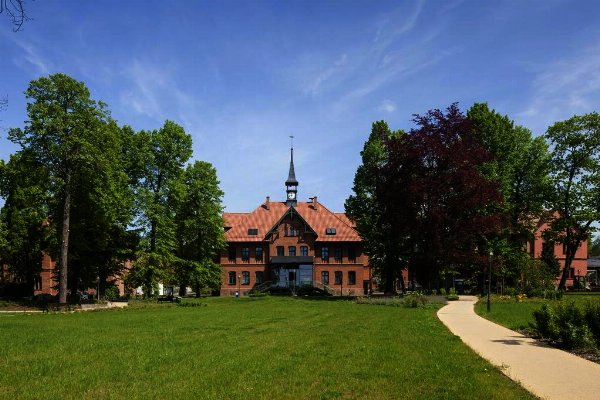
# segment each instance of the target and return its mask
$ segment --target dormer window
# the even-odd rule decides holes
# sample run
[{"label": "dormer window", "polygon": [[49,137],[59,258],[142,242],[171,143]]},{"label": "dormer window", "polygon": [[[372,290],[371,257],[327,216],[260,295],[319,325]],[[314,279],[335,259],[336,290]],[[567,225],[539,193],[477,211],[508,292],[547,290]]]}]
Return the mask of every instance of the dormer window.
[{"label": "dormer window", "polygon": [[258,235],[258,228],[249,228],[248,231],[248,235],[254,236]]},{"label": "dormer window", "polygon": [[336,235],[336,228],[326,228],[326,235]]}]

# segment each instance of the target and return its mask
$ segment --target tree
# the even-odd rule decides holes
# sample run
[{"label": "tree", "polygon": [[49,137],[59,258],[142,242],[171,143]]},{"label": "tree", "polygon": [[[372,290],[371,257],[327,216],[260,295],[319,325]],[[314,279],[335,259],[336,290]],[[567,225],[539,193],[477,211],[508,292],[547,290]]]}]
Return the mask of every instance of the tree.
[{"label": "tree", "polygon": [[129,184],[126,172],[126,152],[130,141],[129,130],[119,128],[114,120],[109,120],[104,130],[102,147],[103,151],[97,160],[106,166],[92,174],[83,170],[74,175],[71,216],[70,239],[68,285],[71,293],[98,285],[100,298],[104,296],[105,284],[108,276],[119,276],[127,260],[133,259],[138,240],[136,232],[128,231],[128,225],[133,222],[133,192]]},{"label": "tree", "polygon": [[[402,132],[392,132],[385,121],[378,121],[372,124],[372,129],[368,139],[365,143],[361,155],[363,164],[358,167],[354,179],[353,193],[345,202],[345,211],[349,218],[355,223],[363,241],[365,252],[370,256],[370,263],[376,273],[381,279],[386,293],[392,293],[395,289],[395,280],[399,277],[402,268],[397,252],[398,241],[394,231],[395,225],[385,218],[384,203],[381,198],[385,193],[386,186],[382,174],[382,170],[387,160],[387,151],[385,140],[395,135],[401,135]],[[402,291],[405,291],[403,278],[401,279]]]},{"label": "tree", "polygon": [[109,166],[101,162],[100,158],[103,153],[103,141],[108,113],[103,103],[91,100],[89,91],[84,84],[66,75],[59,73],[32,81],[25,93],[27,98],[34,100],[27,105],[28,119],[24,130],[17,128],[9,130],[9,140],[21,145],[24,150],[32,152],[40,164],[47,169],[52,181],[52,187],[61,206],[51,222],[59,226],[60,238],[59,279],[59,302],[66,302],[67,288],[67,272],[72,186],[72,180],[75,174],[81,171],[101,171]]},{"label": "tree", "polygon": [[17,279],[25,282],[29,296],[33,295],[36,280],[42,268],[42,251],[46,250],[48,243],[48,232],[46,228],[47,223],[49,195],[48,188],[48,175],[46,170],[39,165],[31,153],[26,151],[11,155],[9,162],[5,165],[3,160],[0,161],[0,196],[6,200],[0,212],[0,222],[4,228],[3,237],[0,246],[0,259],[7,265],[10,272]]},{"label": "tree", "polygon": [[564,121],[558,122],[548,128],[545,136],[552,146],[551,170],[552,194],[549,198],[549,208],[555,213],[548,216],[549,228],[544,233],[546,240],[562,244],[565,248],[565,264],[562,271],[559,286],[564,291],[571,266],[577,250],[582,242],[589,239],[596,229],[592,224],[600,219],[600,117],[596,111],[582,116],[574,116]]},{"label": "tree", "polygon": [[543,137],[533,138],[530,130],[521,126],[515,126],[513,121],[488,108],[487,103],[475,103],[467,112],[467,117],[473,124],[483,147],[492,154],[492,158],[481,166],[482,174],[488,179],[498,183],[502,197],[502,202],[498,204],[499,209],[508,217],[509,222],[504,231],[496,232],[487,238],[488,245],[494,252],[498,259],[498,265],[502,267],[502,277],[521,277],[521,266],[529,264],[522,261],[522,247],[529,240],[533,240],[534,222],[542,216],[548,191],[550,155],[547,144]]},{"label": "tree", "polygon": [[139,215],[137,223],[143,231],[142,254],[138,254],[137,260],[133,265],[128,278],[129,286],[143,286],[146,294],[150,294],[157,283],[171,278],[174,269],[177,245],[173,203],[169,201],[172,192],[183,172],[185,164],[192,155],[192,140],[190,135],[185,132],[183,128],[172,121],[166,121],[163,127],[158,130],[148,131],[141,131],[134,136],[128,156],[132,160],[129,166],[130,180],[134,186],[136,205]]},{"label": "tree", "polygon": [[23,23],[32,19],[28,17],[24,8],[25,2],[24,0],[0,0],[0,14],[5,13],[12,19],[13,26],[13,31],[15,32],[19,31],[22,27]]},{"label": "tree", "polygon": [[484,236],[501,228],[503,218],[496,208],[501,202],[498,184],[487,179],[480,172],[482,165],[490,160],[490,154],[482,146],[472,125],[459,110],[456,104],[452,104],[445,113],[439,110],[430,110],[426,115],[415,115],[413,121],[417,126],[404,135],[392,137],[387,141],[388,160],[384,168],[386,194],[384,208],[387,212],[386,218],[405,231],[401,235],[405,249],[410,249],[411,268],[423,283],[435,282],[443,271],[452,268],[463,268],[484,263],[484,258],[476,252],[476,248],[488,252],[480,246]]},{"label": "tree", "polygon": [[591,246],[588,247],[588,256],[591,257],[596,257],[600,256],[600,236],[596,236],[591,243]]},{"label": "tree", "polygon": [[206,287],[218,289],[221,283],[221,268],[214,260],[219,251],[226,245],[222,229],[223,225],[221,199],[224,193],[220,190],[216,172],[210,163],[196,160],[193,164],[189,164],[183,173],[176,188],[172,193],[172,197],[174,204],[178,246],[177,255],[178,259],[175,277],[180,286],[180,295],[184,296],[188,283],[196,287],[196,295],[200,297],[200,289]]},{"label": "tree", "polygon": [[479,133],[481,142],[484,148],[492,154],[493,158],[484,164],[481,169],[484,176],[498,183],[502,196],[504,212],[509,215],[510,221],[508,236],[511,245],[515,251],[519,251],[525,242],[532,237],[534,219],[539,218],[544,210],[544,204],[548,189],[550,156],[548,146],[543,137],[533,138],[530,130],[521,126],[515,126],[512,120],[489,109],[487,103],[475,103],[467,112],[467,116]]}]

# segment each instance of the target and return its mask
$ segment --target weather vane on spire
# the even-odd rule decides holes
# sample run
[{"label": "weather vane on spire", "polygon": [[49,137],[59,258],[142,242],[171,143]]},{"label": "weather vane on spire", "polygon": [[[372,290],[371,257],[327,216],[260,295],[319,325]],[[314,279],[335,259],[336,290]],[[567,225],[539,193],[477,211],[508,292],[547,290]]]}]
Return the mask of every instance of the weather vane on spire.
[{"label": "weather vane on spire", "polygon": [[293,140],[294,136],[292,135],[289,136],[291,140],[291,147],[293,150]]}]

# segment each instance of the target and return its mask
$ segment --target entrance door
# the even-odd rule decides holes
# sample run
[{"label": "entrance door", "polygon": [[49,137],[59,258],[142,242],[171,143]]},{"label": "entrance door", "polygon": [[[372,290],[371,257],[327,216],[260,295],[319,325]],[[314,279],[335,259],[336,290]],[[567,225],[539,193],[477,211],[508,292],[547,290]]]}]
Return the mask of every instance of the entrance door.
[{"label": "entrance door", "polygon": [[288,284],[291,286],[295,286],[297,285],[296,278],[296,271],[294,270],[289,270],[288,273]]}]

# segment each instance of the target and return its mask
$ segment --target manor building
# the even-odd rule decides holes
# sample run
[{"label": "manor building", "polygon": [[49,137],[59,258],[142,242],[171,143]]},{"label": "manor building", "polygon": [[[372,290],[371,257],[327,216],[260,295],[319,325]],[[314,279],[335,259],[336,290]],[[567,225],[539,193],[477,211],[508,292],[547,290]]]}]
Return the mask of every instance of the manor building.
[{"label": "manor building", "polygon": [[372,275],[368,258],[364,253],[362,241],[354,225],[344,213],[332,212],[319,202],[316,196],[305,202],[297,200],[299,183],[296,179],[292,149],[288,177],[285,183],[285,201],[271,201],[270,197],[253,211],[245,213],[223,213],[224,227],[227,246],[220,254],[219,261],[223,271],[220,295],[247,295],[251,290],[262,291],[288,288],[293,291],[299,288],[318,288],[333,294],[354,295],[368,294],[372,287]]}]

